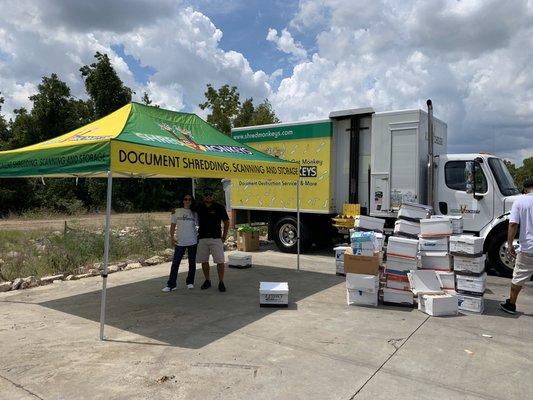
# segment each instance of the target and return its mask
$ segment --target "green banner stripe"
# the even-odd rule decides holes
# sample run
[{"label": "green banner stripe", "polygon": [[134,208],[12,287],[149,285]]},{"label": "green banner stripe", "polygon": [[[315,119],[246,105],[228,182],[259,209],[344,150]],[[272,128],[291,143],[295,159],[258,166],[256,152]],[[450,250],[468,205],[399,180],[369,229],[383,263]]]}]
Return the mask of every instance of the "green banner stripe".
[{"label": "green banner stripe", "polygon": [[233,138],[238,141],[244,143],[253,143],[267,141],[282,141],[309,138],[330,137],[332,136],[332,126],[331,122],[327,121],[325,122],[304,124],[281,126],[273,126],[261,128],[252,127],[245,129],[241,129],[232,132]]},{"label": "green banner stripe", "polygon": [[35,176],[54,174],[74,174],[89,173],[107,171],[110,165],[110,146],[108,142],[82,146],[72,146],[41,150],[24,153],[7,154],[0,157],[0,177],[12,177]]}]

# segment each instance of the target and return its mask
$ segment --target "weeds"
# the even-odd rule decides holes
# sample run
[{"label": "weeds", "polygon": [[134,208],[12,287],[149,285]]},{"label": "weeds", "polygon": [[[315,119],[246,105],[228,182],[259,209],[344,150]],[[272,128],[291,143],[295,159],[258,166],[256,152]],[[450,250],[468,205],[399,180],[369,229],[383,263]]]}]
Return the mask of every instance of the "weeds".
[{"label": "weeds", "polygon": [[[22,231],[0,231],[0,260],[0,278],[7,280],[33,275],[39,277],[58,273],[77,274],[92,268],[94,263],[102,261],[104,249],[104,237],[105,233],[101,230],[93,231],[86,230],[81,227],[71,226],[66,234],[44,230]],[[169,247],[168,232],[167,228],[149,217],[141,217],[130,229],[112,230],[110,234],[110,263],[139,258],[146,258]]]}]

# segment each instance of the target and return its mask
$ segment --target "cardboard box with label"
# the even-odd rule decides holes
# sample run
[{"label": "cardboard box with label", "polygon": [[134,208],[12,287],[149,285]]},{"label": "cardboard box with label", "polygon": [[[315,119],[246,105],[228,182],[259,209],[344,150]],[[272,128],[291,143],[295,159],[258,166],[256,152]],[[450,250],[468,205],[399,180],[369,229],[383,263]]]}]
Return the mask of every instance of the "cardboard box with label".
[{"label": "cardboard box with label", "polygon": [[260,307],[288,307],[288,299],[289,291],[288,282],[260,282],[259,293]]},{"label": "cardboard box with label", "polygon": [[428,294],[419,295],[418,304],[418,309],[423,312],[429,315],[434,316],[443,316],[458,315],[458,301],[457,296],[449,294],[432,295]]}]

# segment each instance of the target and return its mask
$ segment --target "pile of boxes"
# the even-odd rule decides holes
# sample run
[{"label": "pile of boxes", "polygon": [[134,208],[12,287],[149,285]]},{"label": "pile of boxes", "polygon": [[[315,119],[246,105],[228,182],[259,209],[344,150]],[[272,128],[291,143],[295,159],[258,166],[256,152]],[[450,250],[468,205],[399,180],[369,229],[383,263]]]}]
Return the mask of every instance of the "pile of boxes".
[{"label": "pile of boxes", "polygon": [[401,206],[394,228],[394,235],[389,237],[386,252],[385,269],[380,268],[384,261],[382,257],[384,220],[360,215],[355,218],[354,229],[350,230],[350,245],[335,247],[337,274],[346,274],[347,303],[351,305],[377,306],[380,295],[384,304],[413,307],[416,296],[418,300],[418,309],[432,316],[454,315],[459,312],[482,313],[484,308],[483,299],[486,284],[485,259],[483,252],[483,239],[463,234],[463,221],[461,216],[451,216],[431,215],[433,210],[429,206],[410,203],[406,203]]},{"label": "pile of boxes", "polygon": [[363,216],[358,216],[355,218],[354,229],[350,231],[350,242],[351,246],[345,250],[344,259],[344,271],[346,275],[347,301],[348,305],[356,305],[377,306],[380,281],[380,267],[382,258],[383,234],[382,235],[385,221],[381,219]]},{"label": "pile of boxes", "polygon": [[395,223],[394,230],[394,236],[389,237],[386,254],[385,285],[383,289],[383,303],[391,305],[399,305],[412,307],[415,304],[408,277],[408,272],[419,269],[420,263],[418,254],[419,248],[420,220],[428,218],[432,211],[431,207],[413,203],[403,203],[398,213],[398,219]]},{"label": "pile of boxes", "polygon": [[450,238],[450,251],[454,258],[454,268],[456,275],[456,288],[459,304],[459,308],[462,312],[473,313],[483,313],[484,307],[484,300],[483,296],[486,288],[485,256],[483,253],[483,238],[466,235],[457,235]]}]

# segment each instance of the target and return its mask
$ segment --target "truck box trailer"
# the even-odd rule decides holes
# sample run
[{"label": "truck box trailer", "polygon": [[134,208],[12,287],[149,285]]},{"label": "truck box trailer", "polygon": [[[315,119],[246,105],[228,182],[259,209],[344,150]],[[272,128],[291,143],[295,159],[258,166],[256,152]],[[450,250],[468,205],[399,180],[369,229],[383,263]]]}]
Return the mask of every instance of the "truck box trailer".
[{"label": "truck box trailer", "polygon": [[[485,250],[489,252],[489,260],[503,273],[509,275],[513,263],[505,255],[505,232],[507,228],[507,216],[515,196],[519,193],[502,160],[489,154],[447,155],[447,125],[427,112],[419,109],[397,111],[375,112],[371,107],[330,112],[328,119],[237,128],[232,130],[233,138],[274,156],[300,163],[300,239],[303,250],[313,243],[326,243],[337,233],[331,222],[332,217],[343,212],[343,205],[348,203],[361,205],[361,214],[385,218],[389,227],[393,226],[400,205],[404,202],[430,204],[437,215],[463,215],[465,231],[485,238]],[[231,206],[236,212],[237,223],[262,221],[269,223],[269,234],[282,251],[296,252],[296,183],[246,180],[233,180],[231,184]],[[466,182],[467,168],[475,179],[471,183]]]}]

